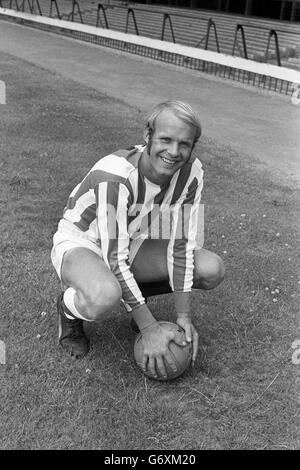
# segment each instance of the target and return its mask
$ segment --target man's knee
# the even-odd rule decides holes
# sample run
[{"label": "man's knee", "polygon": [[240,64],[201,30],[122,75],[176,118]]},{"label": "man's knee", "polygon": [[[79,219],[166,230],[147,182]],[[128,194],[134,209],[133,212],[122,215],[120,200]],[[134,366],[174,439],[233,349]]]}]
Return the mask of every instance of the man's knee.
[{"label": "man's knee", "polygon": [[195,288],[208,290],[212,289],[216,287],[223,281],[225,274],[225,268],[223,260],[216,254],[206,250],[205,256],[199,256],[198,258],[195,254],[195,257],[194,285],[192,286]]},{"label": "man's knee", "polygon": [[120,287],[117,281],[113,282],[99,283],[94,283],[94,284],[89,291],[85,293],[78,291],[78,297],[80,305],[80,309],[82,313],[88,320],[93,321],[100,321],[109,315],[112,311],[118,304],[122,296],[122,292]]}]

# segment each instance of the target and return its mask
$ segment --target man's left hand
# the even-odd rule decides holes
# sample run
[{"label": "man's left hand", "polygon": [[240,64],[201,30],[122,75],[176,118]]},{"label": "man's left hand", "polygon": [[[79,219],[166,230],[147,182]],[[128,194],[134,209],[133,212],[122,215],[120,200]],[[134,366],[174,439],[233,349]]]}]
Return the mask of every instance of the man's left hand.
[{"label": "man's left hand", "polygon": [[190,316],[188,315],[180,315],[179,313],[177,318],[176,323],[185,330],[186,341],[189,343],[193,342],[192,343],[193,350],[192,357],[192,366],[194,366],[198,351],[198,343],[199,337],[198,333],[193,324]]}]

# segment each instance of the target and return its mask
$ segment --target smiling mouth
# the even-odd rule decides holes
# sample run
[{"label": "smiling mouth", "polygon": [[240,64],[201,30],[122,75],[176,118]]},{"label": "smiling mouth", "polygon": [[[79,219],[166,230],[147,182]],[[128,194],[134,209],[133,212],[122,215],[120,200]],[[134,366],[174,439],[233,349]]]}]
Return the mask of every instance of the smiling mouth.
[{"label": "smiling mouth", "polygon": [[171,167],[175,165],[177,162],[176,160],[172,160],[165,157],[161,156],[161,158],[165,164]]}]

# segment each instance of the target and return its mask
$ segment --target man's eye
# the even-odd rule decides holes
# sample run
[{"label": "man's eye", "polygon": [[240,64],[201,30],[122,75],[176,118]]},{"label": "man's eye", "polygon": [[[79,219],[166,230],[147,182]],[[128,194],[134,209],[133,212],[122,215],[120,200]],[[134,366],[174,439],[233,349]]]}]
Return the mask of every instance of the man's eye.
[{"label": "man's eye", "polygon": [[170,142],[170,138],[164,137],[160,139],[162,140],[160,141],[165,142]]}]

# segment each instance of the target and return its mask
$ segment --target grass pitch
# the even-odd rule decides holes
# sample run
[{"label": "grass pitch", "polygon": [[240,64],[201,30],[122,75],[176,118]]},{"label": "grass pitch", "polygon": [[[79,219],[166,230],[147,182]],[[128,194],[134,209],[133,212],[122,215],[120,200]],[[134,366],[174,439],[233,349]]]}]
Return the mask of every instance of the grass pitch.
[{"label": "grass pitch", "polygon": [[[299,304],[299,213],[297,209],[299,191],[295,184],[283,185],[262,165],[202,137],[198,150],[205,172],[205,187],[202,201],[205,205],[205,247],[223,256],[227,270],[226,280],[216,290],[193,295],[195,321],[200,337],[199,353],[195,368],[174,382],[160,383],[146,379],[133,362],[133,335],[122,307],[105,324],[87,324],[92,346],[90,354],[82,360],[72,361],[58,346],[55,304],[60,285],[49,260],[52,238],[69,193],[97,159],[116,149],[142,142],[142,116],[139,111],[90,89],[5,55],[1,55],[1,79],[7,83],[7,105],[0,105],[1,231],[0,243],[1,261],[1,310],[0,339],[6,343],[7,362],[0,365],[0,449],[153,449],[157,450],[188,449],[299,449],[297,410],[299,406],[299,367],[292,362],[292,342],[300,336],[297,319]],[[149,305],[159,319],[172,320],[173,303],[168,295],[150,299]]]}]

